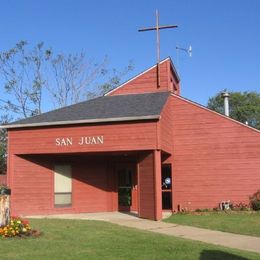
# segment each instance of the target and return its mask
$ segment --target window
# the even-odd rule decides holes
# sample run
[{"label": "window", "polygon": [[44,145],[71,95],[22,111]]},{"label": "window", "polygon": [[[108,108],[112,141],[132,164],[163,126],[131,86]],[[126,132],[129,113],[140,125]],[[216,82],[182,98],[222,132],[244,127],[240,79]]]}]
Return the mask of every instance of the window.
[{"label": "window", "polygon": [[72,189],[71,170],[71,166],[69,165],[57,165],[55,166],[54,179],[54,201],[55,207],[64,207],[71,206],[72,202],[71,196],[72,194]]}]

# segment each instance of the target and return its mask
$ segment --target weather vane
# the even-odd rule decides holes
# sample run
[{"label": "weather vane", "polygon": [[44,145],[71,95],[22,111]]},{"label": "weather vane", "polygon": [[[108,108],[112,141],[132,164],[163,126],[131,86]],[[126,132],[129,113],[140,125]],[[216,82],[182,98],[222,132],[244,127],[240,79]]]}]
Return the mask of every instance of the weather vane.
[{"label": "weather vane", "polygon": [[185,48],[177,46],[176,45],[176,50],[179,51],[180,50],[186,52],[191,58],[192,54],[192,46],[189,46],[189,48]]},{"label": "weather vane", "polygon": [[181,51],[185,52],[190,56],[188,57],[192,57],[192,48],[191,44],[188,48],[184,48],[179,46],[176,46],[177,60],[177,69],[180,70],[179,61],[179,52]]},{"label": "weather vane", "polygon": [[155,30],[156,30],[156,34],[157,50],[157,86],[159,89],[160,85],[160,38],[159,31],[163,29],[177,28],[179,26],[175,25],[170,25],[160,26],[159,23],[159,13],[157,9],[156,12],[156,25],[157,26],[153,27],[142,28],[137,31],[141,32]]}]

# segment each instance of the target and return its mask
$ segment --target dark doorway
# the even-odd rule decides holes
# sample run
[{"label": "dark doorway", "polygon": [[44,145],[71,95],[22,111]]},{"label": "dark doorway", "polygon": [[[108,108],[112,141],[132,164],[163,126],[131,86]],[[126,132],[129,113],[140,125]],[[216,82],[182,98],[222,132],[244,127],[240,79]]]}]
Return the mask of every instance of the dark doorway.
[{"label": "dark doorway", "polygon": [[161,178],[162,192],[162,209],[165,210],[172,210],[172,175],[171,164],[166,164],[162,166],[162,174]]},{"label": "dark doorway", "polygon": [[131,164],[124,164],[117,166],[118,184],[118,210],[121,211],[137,211],[137,181],[136,170],[136,166]]}]

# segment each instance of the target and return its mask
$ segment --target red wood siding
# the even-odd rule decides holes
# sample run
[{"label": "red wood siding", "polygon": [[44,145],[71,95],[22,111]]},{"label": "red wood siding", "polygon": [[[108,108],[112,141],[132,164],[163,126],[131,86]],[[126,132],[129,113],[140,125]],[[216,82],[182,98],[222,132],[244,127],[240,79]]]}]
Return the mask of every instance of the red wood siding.
[{"label": "red wood siding", "polygon": [[[109,169],[107,159],[102,157],[98,159],[88,159],[88,157],[79,159],[71,154],[71,158],[62,159],[53,157],[27,156],[23,158],[16,156],[14,158],[15,167],[14,174],[11,185],[12,195],[11,211],[13,215],[24,215],[66,213],[94,212],[109,211],[113,211],[117,205],[117,201],[113,200],[115,189],[113,174]],[[54,181],[53,170],[55,164],[68,164],[72,165],[72,206],[67,208],[54,208]]]},{"label": "red wood siding", "polygon": [[150,152],[145,154],[140,157],[139,167],[138,178],[139,200],[139,216],[143,218],[151,219],[155,219],[155,193],[154,172],[154,156],[153,152]]},{"label": "red wood siding", "polygon": [[108,173],[107,165],[107,161],[104,159],[100,161],[96,160],[89,161],[86,163],[81,163],[73,166],[73,202],[74,200],[73,207],[79,212],[105,212],[113,210],[112,200],[112,196],[113,186],[109,186],[114,183],[109,183],[108,179],[114,180],[113,172]]},{"label": "red wood siding", "polygon": [[153,151],[154,155],[154,186],[155,194],[154,192],[155,200],[155,207],[154,220],[161,220],[162,218],[162,198],[161,179],[161,170],[162,166],[161,161],[161,151],[159,150],[155,150]]},{"label": "red wood siding", "polygon": [[30,160],[16,156],[13,156],[13,171],[10,185],[12,193],[11,198],[11,211],[12,215],[24,215],[31,214],[31,215],[40,213],[41,214],[46,214],[51,213],[53,202],[54,204],[53,191],[53,172],[49,163],[40,161],[30,158]]},{"label": "red wood siding", "polygon": [[173,99],[169,98],[166,103],[161,114],[160,125],[160,132],[159,136],[160,140],[160,144],[159,148],[164,151],[170,154],[172,154],[173,148],[173,126],[172,109],[171,111],[172,105],[172,100]]},{"label": "red wood siding", "polygon": [[[139,122],[135,123],[124,123],[101,125],[92,125],[63,127],[41,128],[9,130],[9,154],[27,154],[60,153],[108,151],[121,151],[144,150],[155,149],[156,145],[156,122]],[[100,136],[100,135],[104,136],[104,143],[96,145],[83,145],[81,146],[77,144],[80,137],[85,136]],[[66,137],[73,138],[73,145],[63,146],[55,146],[55,138],[64,138]]]},{"label": "red wood siding", "polygon": [[[160,64],[160,88],[157,87],[157,67],[155,66],[152,68],[139,75],[135,78],[127,82],[121,86],[110,93],[108,95],[131,94],[146,93],[162,91],[172,91],[178,94],[179,92],[179,85],[177,81],[172,68],[171,67],[171,62],[169,58]],[[174,85],[176,89],[174,91]]]},{"label": "red wood siding", "polygon": [[0,174],[0,186],[2,184],[6,185],[7,183],[7,179],[6,175],[4,175]]},{"label": "red wood siding", "polygon": [[180,95],[180,84],[177,78],[171,63],[169,60],[168,67],[168,81],[169,91],[170,91],[177,95]]},{"label": "red wood siding", "polygon": [[173,136],[174,140],[173,147],[173,172],[174,200],[175,210],[178,204],[189,209],[217,207],[220,201],[226,200],[230,200],[236,203],[241,202],[248,202],[248,197],[260,188],[260,133],[201,107],[178,97],[172,97],[173,127]]}]

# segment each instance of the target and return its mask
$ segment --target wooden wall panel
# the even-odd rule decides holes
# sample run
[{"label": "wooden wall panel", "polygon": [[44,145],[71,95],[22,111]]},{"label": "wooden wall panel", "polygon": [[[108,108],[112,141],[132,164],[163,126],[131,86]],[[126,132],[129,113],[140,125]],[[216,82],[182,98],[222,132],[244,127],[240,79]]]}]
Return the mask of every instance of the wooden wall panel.
[{"label": "wooden wall panel", "polygon": [[74,193],[73,200],[74,202],[73,207],[79,212],[107,212],[113,210],[111,201],[112,199],[112,189],[109,185],[108,179],[110,178],[114,181],[113,175],[108,176],[107,166],[107,162],[105,158],[103,159],[101,158],[98,162],[96,160],[78,164],[73,166],[73,195]]},{"label": "wooden wall panel", "polygon": [[155,209],[154,220],[161,220],[162,218],[162,197],[161,178],[161,171],[162,167],[161,160],[161,151],[159,150],[155,150],[153,151],[154,157],[154,187],[155,205]]},{"label": "wooden wall panel", "polygon": [[[85,159],[79,159],[75,156],[70,158],[61,159],[60,157],[56,159],[52,157],[30,156],[20,157],[16,155],[14,160],[15,166],[11,186],[12,191],[11,204],[11,209],[12,215],[30,215],[64,213],[98,212],[113,211],[115,207],[113,204],[114,184],[115,179],[112,172],[108,170],[108,163],[106,157],[101,157],[97,160],[94,159],[88,160],[87,155]],[[54,182],[53,170],[55,164],[67,164],[72,165],[72,206],[65,208],[54,208],[54,195],[53,180]]]},{"label": "wooden wall panel", "polygon": [[201,208],[210,208],[217,207],[219,203],[224,200],[230,200],[236,203],[242,202],[249,203],[248,197],[260,188],[260,133],[247,127],[178,97],[172,97],[173,129],[173,182],[174,192],[173,196],[175,209],[179,203],[184,208],[192,209]]},{"label": "wooden wall panel", "polygon": [[2,184],[6,185],[7,183],[7,175],[5,174],[1,175],[3,174],[0,174],[0,186]]},{"label": "wooden wall panel", "polygon": [[11,195],[11,215],[31,215],[40,213],[41,214],[48,214],[53,207],[52,206],[54,202],[53,193],[53,172],[51,168],[51,164],[30,158],[25,159],[17,156],[14,156],[12,161],[13,165],[13,169],[11,181],[10,185],[12,194]]},{"label": "wooden wall panel", "polygon": [[[55,127],[45,128],[19,129],[9,130],[9,154],[33,154],[56,153],[90,152],[109,151],[122,151],[143,150],[154,149],[156,145],[156,122],[152,121],[148,122],[124,123],[101,125],[86,125]],[[82,136],[103,136],[104,140],[104,144],[88,145],[79,145],[78,142]],[[57,146],[55,143],[56,138],[68,138],[73,138],[73,144],[69,145]]]},{"label": "wooden wall panel", "polygon": [[[177,81],[172,68],[171,67],[171,63],[170,59],[166,59],[165,61],[160,64],[160,88],[157,87],[157,67],[155,66],[150,69],[139,75],[135,78],[127,82],[118,88],[113,91],[108,94],[110,95],[134,94],[143,93],[147,93],[165,91],[171,91],[179,95],[179,84]],[[175,87],[177,89],[174,89],[174,85]]]},{"label": "wooden wall panel", "polygon": [[157,68],[155,67],[134,79],[130,81],[121,87],[110,93],[109,95],[117,95],[139,93],[147,93],[161,91],[167,91],[168,89],[168,77],[167,62],[164,62],[164,63],[160,65],[160,73],[161,77],[160,78],[161,81],[160,88],[157,88]]},{"label": "wooden wall panel", "polygon": [[139,216],[143,218],[151,219],[155,219],[155,192],[154,171],[155,171],[154,166],[154,156],[153,152],[150,152],[140,156],[139,167],[138,178],[139,200]]},{"label": "wooden wall panel", "polygon": [[173,148],[173,126],[172,109],[171,111],[172,105],[172,100],[173,99],[169,98],[165,105],[161,114],[160,125],[160,149],[170,154],[172,154]]}]

